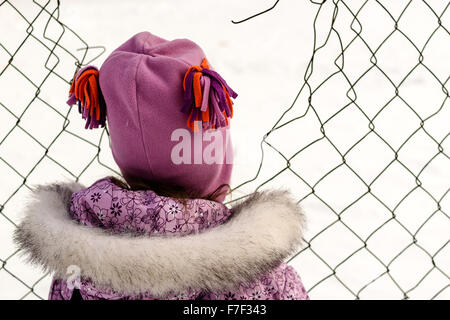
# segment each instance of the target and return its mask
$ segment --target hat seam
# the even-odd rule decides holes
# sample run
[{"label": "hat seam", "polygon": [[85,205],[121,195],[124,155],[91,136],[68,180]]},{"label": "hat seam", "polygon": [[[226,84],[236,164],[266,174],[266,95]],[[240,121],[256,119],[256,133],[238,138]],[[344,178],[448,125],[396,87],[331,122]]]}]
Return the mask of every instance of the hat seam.
[{"label": "hat seam", "polygon": [[147,163],[147,167],[150,172],[150,175],[153,176],[153,171],[151,167],[149,159],[148,150],[146,146],[143,132],[142,127],[142,122],[141,117],[138,100],[138,83],[137,79],[139,68],[143,60],[144,56],[142,53],[136,66],[136,69],[134,77],[135,85],[135,100],[138,119],[139,125],[140,138],[142,143],[145,156]]},{"label": "hat seam", "polygon": [[[160,56],[165,56],[165,55],[153,53],[154,49],[158,47],[158,48],[169,45],[169,43],[173,43],[175,41],[179,41],[181,40],[188,41],[194,44],[191,40],[184,38],[179,38],[171,40],[169,40],[163,39],[167,41],[168,42],[158,44],[158,45],[150,47],[147,51],[146,48],[147,43],[148,45],[148,40],[152,35],[152,34],[148,32],[145,41],[143,41],[140,54],[149,55],[153,57]],[[187,61],[186,60],[179,57],[176,58],[172,57],[167,57],[166,55],[166,58],[171,58],[175,60],[179,60],[182,62],[186,65],[187,69],[192,65]]]}]

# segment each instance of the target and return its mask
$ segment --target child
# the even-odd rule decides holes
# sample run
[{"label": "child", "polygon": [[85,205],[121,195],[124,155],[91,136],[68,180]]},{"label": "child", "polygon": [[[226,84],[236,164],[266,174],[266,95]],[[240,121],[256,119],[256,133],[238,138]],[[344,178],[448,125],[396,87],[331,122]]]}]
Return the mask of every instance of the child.
[{"label": "child", "polygon": [[283,262],[301,242],[304,220],[301,210],[285,192],[276,191],[256,193],[230,209],[223,204],[232,171],[232,148],[227,130],[233,109],[232,101],[237,95],[208,63],[201,48],[187,38],[168,41],[146,32],[136,35],[115,50],[105,61],[100,71],[93,67],[82,68],[75,76],[70,92],[69,104],[77,103],[88,128],[104,127],[107,117],[113,154],[125,181],[110,177],[99,180],[87,188],[75,183],[40,186],[33,191],[33,201],[28,205],[25,218],[16,230],[15,239],[31,260],[55,274],[49,297],[55,299],[309,299],[294,269]]}]

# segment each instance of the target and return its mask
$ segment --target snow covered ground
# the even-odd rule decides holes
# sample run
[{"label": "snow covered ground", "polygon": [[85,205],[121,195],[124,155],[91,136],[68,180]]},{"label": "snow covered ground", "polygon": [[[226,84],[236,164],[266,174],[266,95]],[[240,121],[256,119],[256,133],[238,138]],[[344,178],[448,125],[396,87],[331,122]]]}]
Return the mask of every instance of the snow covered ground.
[{"label": "snow covered ground", "polygon": [[[116,1],[65,0],[61,5],[60,20],[76,32],[91,46],[104,46],[107,51],[92,63],[98,67],[111,51],[134,34],[146,30],[168,39],[187,37],[202,46],[214,66],[239,94],[232,123],[232,134],[236,157],[233,175],[234,199],[260,188],[289,188],[305,209],[309,224],[305,238],[310,245],[290,262],[299,272],[313,299],[400,298],[450,298],[449,194],[450,166],[448,155],[450,47],[450,12],[445,1],[412,1],[399,20],[397,32],[393,21],[383,6],[397,19],[409,1],[339,1],[333,32],[329,33],[335,7],[332,1],[327,1],[320,10],[314,35],[313,24],[319,6],[309,1],[281,0],[274,10],[241,24],[231,23],[270,7],[274,2],[268,0]],[[78,177],[86,185],[113,172],[106,167],[117,169],[111,156],[106,135],[101,130],[86,131],[76,110],[71,111],[66,104],[68,85],[54,73],[48,76],[50,68],[67,81],[73,76],[75,58],[82,59],[85,44],[52,19],[44,32],[49,14],[40,10],[48,1],[15,1],[0,4],[0,187],[0,299],[37,298],[30,288],[40,297],[46,297],[50,281],[39,269],[27,265],[16,252],[11,236],[28,192],[28,186]],[[261,155],[260,140],[276,123],[279,128],[271,133],[263,146],[264,162],[257,176]],[[101,47],[87,50],[86,62],[102,52]],[[307,69],[315,42],[318,49],[312,69]],[[53,41],[59,38],[64,50],[58,47],[48,60]],[[308,84],[293,103],[307,72]],[[23,44],[30,22],[37,16],[30,36]],[[57,1],[49,1],[46,10],[53,11]],[[69,124],[63,131],[64,117],[68,114]],[[309,86],[314,93],[308,105]],[[353,19],[350,10],[358,16],[359,23]],[[440,16],[441,27],[431,8]],[[420,50],[423,56],[423,65],[419,64]],[[342,60],[341,45],[346,49]]]}]

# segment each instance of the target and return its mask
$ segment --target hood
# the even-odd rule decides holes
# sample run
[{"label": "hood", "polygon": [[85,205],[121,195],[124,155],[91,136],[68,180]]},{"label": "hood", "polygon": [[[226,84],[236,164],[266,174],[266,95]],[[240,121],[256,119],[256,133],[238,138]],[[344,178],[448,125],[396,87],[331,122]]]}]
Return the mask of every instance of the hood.
[{"label": "hood", "polygon": [[67,271],[70,266],[80,267],[82,277],[89,278],[99,287],[111,288],[116,291],[133,294],[149,291],[156,296],[162,296],[170,292],[178,292],[191,289],[218,291],[233,290],[243,283],[248,283],[282,263],[301,244],[304,227],[304,216],[299,206],[283,191],[258,192],[232,207],[230,216],[224,223],[198,233],[174,237],[147,235],[138,235],[134,233],[112,233],[105,229],[79,224],[71,218],[70,207],[73,193],[83,188],[80,184],[71,183],[42,186],[34,189],[28,205],[25,209],[25,216],[15,232],[15,241],[27,256],[29,260],[63,279],[68,277]]}]

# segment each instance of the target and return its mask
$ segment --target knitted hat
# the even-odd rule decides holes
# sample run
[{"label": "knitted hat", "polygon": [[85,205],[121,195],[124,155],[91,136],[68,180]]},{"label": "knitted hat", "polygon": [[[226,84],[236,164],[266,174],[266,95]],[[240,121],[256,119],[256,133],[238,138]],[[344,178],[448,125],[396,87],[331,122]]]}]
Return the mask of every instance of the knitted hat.
[{"label": "knitted hat", "polygon": [[198,45],[187,39],[168,41],[145,31],[134,36],[114,51],[105,61],[99,71],[94,67],[83,68],[75,75],[70,92],[69,105],[78,103],[79,111],[87,121],[86,128],[94,128],[104,125],[107,118],[113,156],[128,184],[139,179],[168,186],[176,186],[205,196],[224,184],[229,184],[232,168],[232,146],[227,130],[233,109],[231,99],[238,96],[209,65],[204,53]]}]

